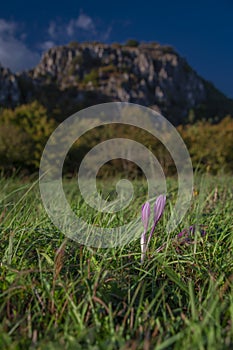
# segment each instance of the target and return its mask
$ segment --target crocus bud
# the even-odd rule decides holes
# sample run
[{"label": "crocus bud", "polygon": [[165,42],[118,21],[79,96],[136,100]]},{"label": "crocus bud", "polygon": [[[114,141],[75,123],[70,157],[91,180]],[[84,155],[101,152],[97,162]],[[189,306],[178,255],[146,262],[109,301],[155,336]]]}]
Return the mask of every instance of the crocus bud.
[{"label": "crocus bud", "polygon": [[141,217],[144,227],[145,230],[147,230],[149,222],[150,212],[150,204],[147,200],[147,202],[143,204],[142,208]]},{"label": "crocus bud", "polygon": [[156,200],[154,207],[154,223],[147,241],[147,243],[146,250],[149,245],[151,239],[157,224],[161,217],[163,213],[166,202],[166,196],[164,195],[160,195]]},{"label": "crocus bud", "polygon": [[166,196],[164,195],[160,195],[156,200],[154,207],[154,223],[157,224],[157,223],[160,219],[163,213],[166,202]]}]

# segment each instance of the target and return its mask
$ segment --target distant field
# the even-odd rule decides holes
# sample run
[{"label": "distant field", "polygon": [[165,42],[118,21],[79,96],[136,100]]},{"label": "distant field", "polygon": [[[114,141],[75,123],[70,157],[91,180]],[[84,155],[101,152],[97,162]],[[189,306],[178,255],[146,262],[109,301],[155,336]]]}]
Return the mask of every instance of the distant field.
[{"label": "distant field", "polygon": [[[123,350],[144,349],[233,349],[233,178],[229,176],[213,177],[207,175],[196,178],[192,204],[181,225],[169,236],[165,229],[176,194],[176,181],[171,179],[168,184],[168,196],[165,212],[157,228],[144,264],[140,265],[140,239],[136,240],[124,247],[115,249],[91,249],[68,239],[54,227],[43,208],[37,183],[31,183],[13,178],[0,180],[0,321],[0,349],[81,349],[119,349]],[[142,202],[146,200],[147,185],[139,181],[135,182],[136,199],[127,211],[127,215],[121,216],[108,215],[104,217],[89,210],[77,193],[74,181],[66,181],[64,186],[74,211],[84,216],[97,225],[117,225],[128,218],[136,217],[140,212]],[[183,229],[193,224],[203,224],[207,233],[203,238],[197,231],[191,244],[180,245],[171,240]],[[166,245],[162,252],[155,254],[155,249],[165,243]],[[105,182],[102,186],[103,193],[109,184]]]}]

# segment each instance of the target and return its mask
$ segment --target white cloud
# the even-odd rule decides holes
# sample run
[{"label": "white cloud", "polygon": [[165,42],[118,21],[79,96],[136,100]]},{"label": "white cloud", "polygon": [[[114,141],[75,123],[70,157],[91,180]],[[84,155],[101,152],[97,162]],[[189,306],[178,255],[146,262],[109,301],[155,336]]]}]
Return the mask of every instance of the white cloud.
[{"label": "white cloud", "polygon": [[48,50],[56,45],[54,41],[50,40],[49,40],[47,41],[46,41],[39,45],[39,48],[43,50],[43,51],[47,51]]},{"label": "white cloud", "polygon": [[55,22],[53,21],[51,21],[49,25],[48,32],[48,33],[51,38],[55,38],[56,37],[57,27]]},{"label": "white cloud", "polygon": [[95,25],[93,19],[89,16],[83,13],[81,13],[77,19],[71,19],[67,25],[65,25],[66,32],[69,37],[71,37],[78,33],[79,34],[80,34],[80,30],[86,32],[88,32],[92,34],[95,34]]},{"label": "white cloud", "polygon": [[10,38],[12,39],[8,41],[3,40],[5,39],[0,38],[0,62],[1,62],[3,66],[10,68],[11,70],[15,72],[34,67],[38,63],[40,59],[40,55],[37,53],[32,51],[23,43],[14,38]]},{"label": "white cloud", "polygon": [[9,22],[3,19],[0,19],[0,34],[3,35],[7,34],[12,35],[16,29],[17,26],[15,22]]},{"label": "white cloud", "polygon": [[52,40],[54,43],[58,45],[67,43],[67,41],[74,40],[82,41],[83,40],[93,41],[97,40],[102,41],[106,41],[110,38],[111,32],[112,34],[113,25],[106,26],[101,20],[95,19],[84,13],[80,12],[79,16],[76,18],[71,18],[68,22],[63,22],[59,19],[57,22],[53,21],[50,22],[47,32],[49,35],[48,41]]},{"label": "white cloud", "polygon": [[38,63],[40,59],[40,55],[29,48],[27,46],[22,40],[18,39],[16,35],[17,27],[17,23],[13,22],[9,22],[3,19],[0,19],[0,61],[2,65],[9,68],[13,71],[20,71],[26,69],[32,68],[34,66]]},{"label": "white cloud", "polygon": [[86,31],[91,31],[95,30],[95,26],[93,21],[92,18],[87,15],[83,13],[81,13],[75,23],[77,27],[82,29]]},{"label": "white cloud", "polygon": [[103,33],[102,34],[101,40],[106,41],[109,39],[113,28],[112,26],[109,26],[105,32]]},{"label": "white cloud", "polygon": [[74,35],[75,29],[75,22],[74,20],[70,20],[70,21],[66,27],[66,31],[68,35],[69,37],[70,35],[70,37]]}]

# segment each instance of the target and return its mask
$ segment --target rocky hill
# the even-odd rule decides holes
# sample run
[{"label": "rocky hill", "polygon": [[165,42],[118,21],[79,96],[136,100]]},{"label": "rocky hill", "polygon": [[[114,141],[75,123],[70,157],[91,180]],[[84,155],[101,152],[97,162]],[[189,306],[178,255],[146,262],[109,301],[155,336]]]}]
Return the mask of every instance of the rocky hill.
[{"label": "rocky hill", "polygon": [[203,118],[219,120],[227,114],[233,114],[233,101],[227,98],[210,83],[201,78],[173,48],[155,43],[151,44],[141,44],[136,47],[116,44],[108,45],[97,43],[72,43],[66,46],[52,48],[44,54],[39,64],[32,70],[16,75],[0,66],[0,102],[1,106],[13,107],[19,104],[26,103],[36,99],[46,106],[51,114],[58,120],[62,120],[75,111],[94,104],[112,101],[126,101],[152,107],[159,111],[176,125],[187,122],[188,118],[197,119]]},{"label": "rocky hill", "polygon": [[0,106],[13,106],[20,103],[21,96],[20,91],[17,80],[17,77],[13,74],[11,73],[9,69],[2,67],[0,63]]}]

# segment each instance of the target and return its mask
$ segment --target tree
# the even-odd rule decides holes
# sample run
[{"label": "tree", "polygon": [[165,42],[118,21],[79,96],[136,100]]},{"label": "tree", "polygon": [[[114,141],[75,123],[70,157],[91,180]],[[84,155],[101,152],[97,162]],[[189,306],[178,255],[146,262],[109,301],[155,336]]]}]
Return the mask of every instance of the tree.
[{"label": "tree", "polygon": [[[2,110],[0,114],[0,123],[2,144],[8,145],[8,148],[11,149],[10,144],[17,144],[17,150],[15,150],[15,155],[18,151],[17,157],[11,152],[12,160],[17,159],[17,163],[20,156],[23,163],[37,168],[39,165],[42,152],[48,138],[54,129],[55,127],[55,122],[48,118],[46,109],[36,101],[29,104],[19,106],[14,109],[15,110],[7,109]],[[4,129],[9,131],[4,136]],[[25,154],[26,154],[31,159],[25,159]],[[9,135],[15,135],[14,139]],[[14,140],[18,138],[18,143]],[[30,151],[30,156],[28,155],[28,151]],[[8,141],[5,139],[8,138]]]}]

